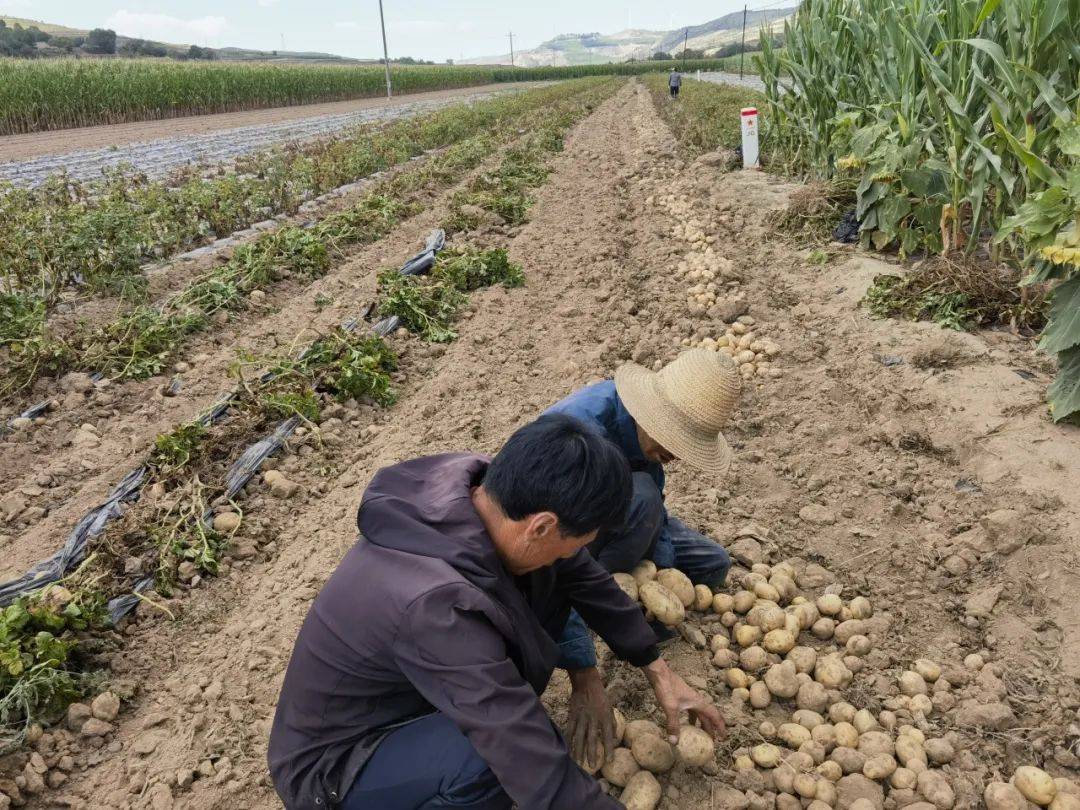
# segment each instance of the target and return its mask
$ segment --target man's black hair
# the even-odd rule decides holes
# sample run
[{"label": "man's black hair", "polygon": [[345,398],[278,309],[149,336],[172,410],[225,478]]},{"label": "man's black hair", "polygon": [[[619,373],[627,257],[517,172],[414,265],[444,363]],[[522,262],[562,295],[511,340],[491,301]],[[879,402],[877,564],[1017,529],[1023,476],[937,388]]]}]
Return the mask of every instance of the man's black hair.
[{"label": "man's black hair", "polygon": [[507,440],[490,465],[483,480],[483,487],[511,520],[519,520],[531,514],[548,511],[558,516],[561,531],[570,536],[582,536],[594,530],[615,529],[623,524],[632,494],[631,472],[625,456],[616,446],[580,420],[564,414],[548,414],[519,429]]}]

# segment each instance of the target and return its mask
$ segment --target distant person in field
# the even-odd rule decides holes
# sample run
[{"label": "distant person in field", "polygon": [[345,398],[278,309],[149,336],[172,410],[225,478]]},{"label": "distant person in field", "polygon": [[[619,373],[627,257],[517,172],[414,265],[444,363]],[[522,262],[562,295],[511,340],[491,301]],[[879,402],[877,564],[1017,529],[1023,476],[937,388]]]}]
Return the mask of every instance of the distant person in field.
[{"label": "distant person in field", "polygon": [[677,98],[679,95],[682,79],[681,73],[676,69],[672,67],[669,77],[669,87],[671,98]]},{"label": "distant person in field", "polygon": [[[739,375],[729,356],[703,349],[685,351],[658,373],[629,362],[618,368],[613,379],[589,385],[550,407],[545,413],[570,415],[588,424],[619,448],[632,469],[632,500],[624,527],[602,531],[587,549],[608,572],[629,572],[644,560],[651,560],[659,568],[678,568],[696,584],[705,584],[715,591],[723,585],[732,561],[724,547],[668,514],[664,506],[664,465],[679,459],[699,471],[711,482],[724,479],[730,464],[732,451],[720,431],[734,410],[742,388]],[[559,666],[569,672],[573,689],[567,737],[576,738],[579,724],[589,729],[601,723],[609,710],[586,617],[572,613],[560,641],[562,656]],[[672,632],[656,622],[652,626],[662,646],[675,638]]]},{"label": "distant person in field", "polygon": [[[300,631],[283,684],[270,737],[268,756],[273,783],[288,810],[467,810],[619,810],[623,805],[605,794],[598,782],[578,767],[540,700],[560,656],[558,639],[573,607],[604,639],[616,655],[644,671],[665,714],[668,735],[677,734],[683,711],[715,737],[725,726],[713,702],[687,685],[661,658],[641,609],[584,547],[624,523],[633,483],[625,455],[595,430],[568,415],[548,415],[517,430],[494,458],[464,452],[414,459],[379,470],[364,493],[357,519],[361,536],[316,597]],[[586,741],[595,767],[614,751],[614,720],[610,712],[595,737]]]}]

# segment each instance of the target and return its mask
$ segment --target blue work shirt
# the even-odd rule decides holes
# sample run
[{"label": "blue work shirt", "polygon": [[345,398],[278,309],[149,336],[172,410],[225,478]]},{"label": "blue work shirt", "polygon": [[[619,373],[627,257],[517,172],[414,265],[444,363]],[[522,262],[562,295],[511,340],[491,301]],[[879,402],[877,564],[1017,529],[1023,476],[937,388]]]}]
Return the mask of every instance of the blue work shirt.
[{"label": "blue work shirt", "polygon": [[[602,435],[621,449],[629,462],[632,472],[646,472],[653,480],[663,495],[665,479],[662,465],[649,460],[643,453],[638,439],[636,423],[623,404],[617,392],[614,381],[606,380],[586,387],[574,393],[547,409],[544,413],[559,413],[572,416],[596,428]],[[665,509],[663,524],[653,552],[653,560],[660,569],[674,567],[675,555],[668,525],[668,517]]]}]

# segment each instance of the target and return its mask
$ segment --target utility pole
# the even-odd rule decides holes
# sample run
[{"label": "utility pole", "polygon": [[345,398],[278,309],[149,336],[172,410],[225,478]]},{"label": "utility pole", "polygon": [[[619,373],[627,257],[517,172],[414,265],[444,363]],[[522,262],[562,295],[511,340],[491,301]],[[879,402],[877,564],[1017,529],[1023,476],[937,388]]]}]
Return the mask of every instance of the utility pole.
[{"label": "utility pole", "polygon": [[385,79],[388,100],[392,97],[392,92],[390,66],[390,61],[388,55],[386,32],[382,0],[379,0],[379,5],[380,21],[384,51]]},{"label": "utility pole", "polygon": [[684,28],[684,47],[682,59],[686,59],[686,54],[688,38],[688,28]]},{"label": "utility pole", "polygon": [[740,51],[740,79],[742,79],[744,74],[745,46],[746,34],[747,6],[744,5],[741,46]]},{"label": "utility pole", "polygon": [[511,30],[509,33],[510,51],[511,65],[515,66],[514,52],[513,41],[513,34]]}]

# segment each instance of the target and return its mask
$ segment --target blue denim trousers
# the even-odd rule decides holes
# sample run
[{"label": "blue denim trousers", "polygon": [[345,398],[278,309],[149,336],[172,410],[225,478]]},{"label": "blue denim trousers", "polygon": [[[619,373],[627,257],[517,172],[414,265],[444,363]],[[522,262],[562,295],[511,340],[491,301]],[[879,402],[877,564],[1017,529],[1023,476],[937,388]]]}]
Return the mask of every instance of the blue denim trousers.
[{"label": "blue denim trousers", "polygon": [[[715,590],[723,585],[732,562],[725,548],[713,540],[691,529],[678,519],[667,514],[659,490],[646,473],[633,473],[633,494],[626,524],[620,532],[605,534],[589,546],[590,552],[609,572],[628,572],[644,559],[651,559],[661,568],[678,568],[695,584],[704,584]],[[561,656],[558,666],[570,670],[596,666],[596,655],[590,632],[582,618],[573,610],[559,641]]]},{"label": "blue denim trousers", "polygon": [[445,810],[452,807],[461,810],[510,810],[512,803],[485,762],[457,726],[442,714],[435,713],[411,722],[391,732],[377,747],[339,806],[343,810]]}]

